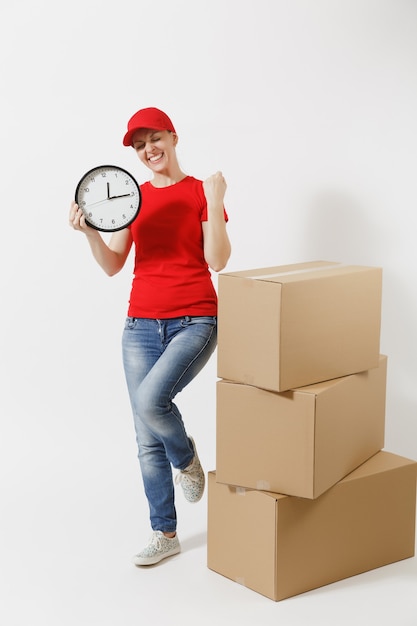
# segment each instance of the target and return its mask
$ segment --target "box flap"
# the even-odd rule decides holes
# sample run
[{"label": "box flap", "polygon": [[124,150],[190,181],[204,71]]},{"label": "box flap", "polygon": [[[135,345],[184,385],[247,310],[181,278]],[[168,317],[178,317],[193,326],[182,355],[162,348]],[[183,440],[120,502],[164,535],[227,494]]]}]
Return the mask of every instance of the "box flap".
[{"label": "box flap", "polygon": [[340,262],[322,261],[312,261],[303,263],[246,270],[228,273],[220,274],[220,276],[243,278],[262,281],[279,283],[300,282],[306,277],[311,280],[312,275],[319,277],[325,277],[332,276],[336,274],[375,270],[377,269],[381,271],[381,268],[377,268],[357,265],[352,265]]}]

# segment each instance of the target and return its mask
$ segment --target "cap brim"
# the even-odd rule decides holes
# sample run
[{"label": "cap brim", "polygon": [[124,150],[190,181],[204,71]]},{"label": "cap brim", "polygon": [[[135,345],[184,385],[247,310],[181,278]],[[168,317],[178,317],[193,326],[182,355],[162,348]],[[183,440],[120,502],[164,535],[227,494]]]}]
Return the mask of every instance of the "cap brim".
[{"label": "cap brim", "polygon": [[131,146],[132,146],[132,139],[133,135],[138,129],[133,129],[135,130],[128,131],[125,135],[123,139],[123,145],[128,147]]},{"label": "cap brim", "polygon": [[123,145],[126,146],[130,146],[131,144],[129,140],[129,136],[128,135],[124,135],[126,136],[123,139]]},{"label": "cap brim", "polygon": [[160,131],[167,130],[170,132],[175,132],[170,129],[166,128],[156,128],[154,127],[150,128],[142,126],[139,126],[128,131],[125,135],[123,141],[123,145],[126,146],[132,146],[132,140],[134,135],[137,131],[141,130]]}]

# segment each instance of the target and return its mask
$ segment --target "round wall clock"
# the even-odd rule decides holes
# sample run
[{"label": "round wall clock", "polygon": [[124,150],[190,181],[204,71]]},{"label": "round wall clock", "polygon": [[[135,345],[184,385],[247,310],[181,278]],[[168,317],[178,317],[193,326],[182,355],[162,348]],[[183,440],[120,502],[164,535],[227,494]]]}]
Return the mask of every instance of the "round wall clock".
[{"label": "round wall clock", "polygon": [[75,200],[79,207],[83,212],[88,225],[100,231],[107,232],[112,232],[120,230],[132,223],[139,213],[141,204],[141,192],[138,184],[132,175],[123,168],[112,165],[102,165],[94,168],[85,173],[76,187]]}]

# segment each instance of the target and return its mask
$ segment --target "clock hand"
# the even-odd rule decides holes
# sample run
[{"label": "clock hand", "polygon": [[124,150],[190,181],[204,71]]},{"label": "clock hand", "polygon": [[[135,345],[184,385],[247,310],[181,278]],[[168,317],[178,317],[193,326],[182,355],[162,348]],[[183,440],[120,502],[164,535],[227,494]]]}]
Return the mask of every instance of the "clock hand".
[{"label": "clock hand", "polygon": [[130,192],[126,194],[124,194],[116,196],[110,196],[107,198],[97,201],[91,203],[87,205],[87,204],[79,208],[87,209],[92,206],[102,203],[108,202],[108,200],[114,199],[131,196]]},{"label": "clock hand", "polygon": [[110,197],[110,186],[108,181],[107,183],[107,199],[111,198]]},{"label": "clock hand", "polygon": [[86,203],[83,207],[79,207],[86,210],[87,209],[92,206],[102,203],[104,203],[108,202],[108,200],[107,198],[102,200],[93,202],[87,205]]}]

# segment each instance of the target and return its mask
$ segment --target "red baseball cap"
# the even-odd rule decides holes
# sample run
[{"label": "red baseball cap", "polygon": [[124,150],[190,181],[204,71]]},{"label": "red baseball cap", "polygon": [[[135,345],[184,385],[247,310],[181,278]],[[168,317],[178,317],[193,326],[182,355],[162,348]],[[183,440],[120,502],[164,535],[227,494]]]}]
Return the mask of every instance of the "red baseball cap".
[{"label": "red baseball cap", "polygon": [[141,129],[162,130],[168,130],[176,134],[176,132],[171,120],[163,111],[153,107],[145,108],[138,111],[131,117],[128,123],[128,129],[123,139],[123,146],[132,146],[132,138],[135,132]]}]

